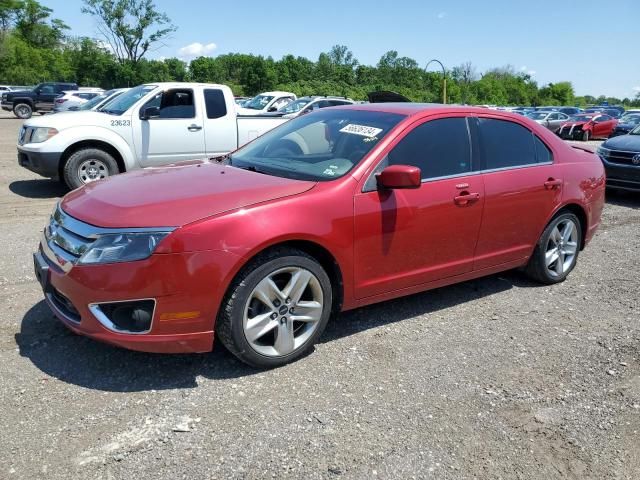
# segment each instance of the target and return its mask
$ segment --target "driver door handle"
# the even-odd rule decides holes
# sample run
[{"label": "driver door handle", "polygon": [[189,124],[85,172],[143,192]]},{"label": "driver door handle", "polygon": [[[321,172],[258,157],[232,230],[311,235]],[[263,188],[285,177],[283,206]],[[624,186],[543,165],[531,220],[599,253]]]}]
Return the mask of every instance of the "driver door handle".
[{"label": "driver door handle", "polygon": [[188,127],[187,127],[189,131],[194,132],[202,130],[203,127],[198,125],[193,124]]}]

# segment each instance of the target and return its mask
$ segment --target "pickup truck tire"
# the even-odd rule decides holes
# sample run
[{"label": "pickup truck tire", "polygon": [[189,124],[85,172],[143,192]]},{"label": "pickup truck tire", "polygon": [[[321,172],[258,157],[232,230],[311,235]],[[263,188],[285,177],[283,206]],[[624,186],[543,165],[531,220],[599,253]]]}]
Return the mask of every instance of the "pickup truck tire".
[{"label": "pickup truck tire", "polygon": [[87,184],[119,173],[118,165],[113,156],[103,150],[96,148],[86,148],[77,151],[68,158],[63,168],[63,175],[64,181],[70,189],[75,189]]},{"label": "pickup truck tire", "polygon": [[310,351],[324,330],[332,312],[332,291],[330,278],[320,264],[313,257],[297,249],[280,247],[259,255],[243,268],[232,283],[224,298],[216,325],[216,335],[229,351],[242,361],[256,368],[274,368],[292,362]]},{"label": "pickup truck tire", "polygon": [[13,111],[14,114],[17,118],[25,120],[31,118],[33,113],[33,109],[29,104],[25,103],[19,103],[14,106]]}]

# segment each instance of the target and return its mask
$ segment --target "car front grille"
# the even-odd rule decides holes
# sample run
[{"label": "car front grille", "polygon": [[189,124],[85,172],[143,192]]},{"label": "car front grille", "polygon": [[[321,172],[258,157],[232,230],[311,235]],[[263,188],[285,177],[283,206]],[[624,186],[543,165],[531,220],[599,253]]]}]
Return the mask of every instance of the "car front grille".
[{"label": "car front grille", "polygon": [[611,163],[634,166],[640,166],[633,163],[633,159],[635,156],[640,154],[640,152],[633,152],[613,150],[605,150],[600,152],[600,156],[606,161]]},{"label": "car front grille", "polygon": [[93,232],[97,228],[79,221],[63,212],[58,206],[50,218],[49,224],[45,227],[44,236],[48,246],[53,252],[57,256],[72,264],[76,264],[78,260],[90,247],[95,240]]}]

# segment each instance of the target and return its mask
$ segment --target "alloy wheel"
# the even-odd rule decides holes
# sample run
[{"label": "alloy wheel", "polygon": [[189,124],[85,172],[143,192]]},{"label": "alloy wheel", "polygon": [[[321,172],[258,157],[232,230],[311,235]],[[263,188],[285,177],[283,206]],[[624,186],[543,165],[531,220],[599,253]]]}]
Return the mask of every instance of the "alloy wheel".
[{"label": "alloy wheel", "polygon": [[300,267],[285,267],[270,273],[258,283],[249,296],[244,310],[243,331],[246,339],[253,350],[262,355],[270,357],[281,357],[289,354],[302,347],[317,329],[323,314],[323,292],[318,278],[310,271]]},{"label": "alloy wheel", "polygon": [[578,251],[578,228],[572,219],[565,219],[558,223],[552,231],[548,239],[545,257],[545,261],[548,272],[552,277],[559,277],[572,268],[576,260],[576,256]]}]

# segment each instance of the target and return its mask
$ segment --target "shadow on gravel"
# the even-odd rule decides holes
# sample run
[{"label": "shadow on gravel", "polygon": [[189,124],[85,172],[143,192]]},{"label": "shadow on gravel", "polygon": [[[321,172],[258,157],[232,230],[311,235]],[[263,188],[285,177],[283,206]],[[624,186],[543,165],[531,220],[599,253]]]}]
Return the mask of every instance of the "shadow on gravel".
[{"label": "shadow on gravel", "polygon": [[20,332],[14,336],[21,355],[27,358],[44,373],[65,382],[91,389],[118,392],[158,390],[197,387],[196,377],[201,376],[212,379],[225,379],[241,377],[261,373],[238,361],[220,345],[216,344],[214,352],[205,354],[165,355],[134,352],[100,343],[85,337],[79,336],[70,331],[54,317],[45,302],[41,301],[30,309],[23,319]]},{"label": "shadow on gravel", "polygon": [[[510,271],[478,279],[409,296],[361,308],[343,313],[335,320],[329,323],[320,341],[322,343],[359,333],[366,330],[398,322],[419,316],[431,314],[454,306],[509,290],[514,287],[529,288],[542,287],[543,285],[530,281],[522,273],[515,271]],[[491,316],[493,312],[486,312],[486,316]]]},{"label": "shadow on gravel", "polygon": [[606,203],[612,204],[628,208],[636,209],[640,209],[640,192],[620,191],[622,190],[607,189],[606,194]]},{"label": "shadow on gravel", "polygon": [[[196,377],[201,376],[211,379],[229,379],[262,373],[237,361],[222,345],[216,343],[213,353],[199,354],[165,355],[134,352],[100,343],[85,337],[76,335],[65,328],[53,315],[45,303],[41,301],[30,309],[23,319],[20,332],[14,336],[21,355],[27,358],[44,373],[65,382],[96,390],[123,392],[197,387]],[[523,275],[516,272],[507,272],[501,274],[402,298],[344,313],[329,323],[319,342],[324,343],[355,334],[377,327],[436,312],[459,304],[505,291],[517,286],[527,288],[540,285],[528,281]]]},{"label": "shadow on gravel", "polygon": [[27,198],[36,199],[44,199],[61,197],[70,191],[60,182],[46,179],[36,180],[21,180],[12,182],[9,186],[10,191],[17,195]]}]

